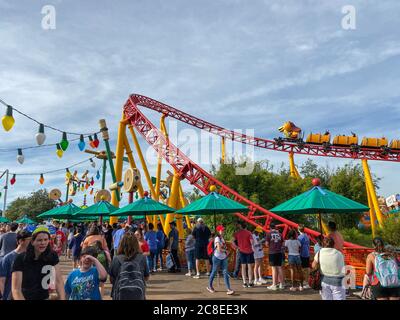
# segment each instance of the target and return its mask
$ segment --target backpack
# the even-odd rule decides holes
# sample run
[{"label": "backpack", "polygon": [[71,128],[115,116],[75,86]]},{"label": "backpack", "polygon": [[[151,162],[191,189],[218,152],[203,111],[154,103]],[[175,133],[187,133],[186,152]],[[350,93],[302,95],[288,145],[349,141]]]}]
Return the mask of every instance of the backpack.
[{"label": "backpack", "polygon": [[375,254],[375,260],[374,264],[375,268],[374,273],[375,276],[379,281],[382,287],[389,288],[395,288],[400,287],[399,274],[400,276],[399,269],[396,260],[384,253],[379,254]]},{"label": "backpack", "polygon": [[145,300],[145,285],[139,262],[137,261],[136,256],[133,260],[125,261],[121,261],[118,256],[117,258],[121,264],[119,273],[114,284],[112,298],[114,300]]},{"label": "backpack", "polygon": [[108,261],[105,253],[104,250],[100,250],[102,251],[98,252],[97,258],[99,262],[100,262],[107,272],[108,274],[109,268]]}]

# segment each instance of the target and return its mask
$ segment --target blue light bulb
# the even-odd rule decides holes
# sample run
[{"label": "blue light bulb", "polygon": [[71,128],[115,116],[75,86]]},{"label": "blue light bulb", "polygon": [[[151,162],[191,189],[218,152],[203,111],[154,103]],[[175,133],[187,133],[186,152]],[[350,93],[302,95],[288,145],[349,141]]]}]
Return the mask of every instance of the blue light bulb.
[{"label": "blue light bulb", "polygon": [[83,135],[80,136],[80,142],[79,140],[78,146],[80,151],[83,151],[85,147],[85,144]]},{"label": "blue light bulb", "polygon": [[100,179],[100,175],[99,171],[97,171],[96,178],[98,181]]}]

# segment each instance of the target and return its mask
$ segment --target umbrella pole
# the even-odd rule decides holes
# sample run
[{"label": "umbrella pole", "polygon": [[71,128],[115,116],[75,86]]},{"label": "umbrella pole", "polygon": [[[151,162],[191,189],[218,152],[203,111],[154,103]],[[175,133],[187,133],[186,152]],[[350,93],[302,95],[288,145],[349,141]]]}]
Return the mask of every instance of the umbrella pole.
[{"label": "umbrella pole", "polygon": [[216,214],[214,210],[214,229],[216,233]]},{"label": "umbrella pole", "polygon": [[[130,205],[133,201],[133,192],[129,192],[129,199],[128,201]],[[132,216],[128,216],[127,222],[129,226],[130,224],[131,226],[132,220]]]},{"label": "umbrella pole", "polygon": [[318,214],[319,218],[319,220],[320,232],[322,236],[323,234],[322,219],[321,213]]}]

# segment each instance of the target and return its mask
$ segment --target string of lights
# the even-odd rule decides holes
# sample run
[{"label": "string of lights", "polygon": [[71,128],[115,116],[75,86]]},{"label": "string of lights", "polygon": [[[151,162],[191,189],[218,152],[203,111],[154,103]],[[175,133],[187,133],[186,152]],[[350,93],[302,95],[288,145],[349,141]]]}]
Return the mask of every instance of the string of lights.
[{"label": "string of lights", "polygon": [[[59,158],[62,158],[63,154],[67,149],[70,142],[79,140],[78,147],[80,151],[84,151],[86,145],[85,138],[89,138],[89,145],[94,149],[98,148],[100,142],[97,135],[100,131],[93,133],[80,133],[64,131],[60,129],[42,123],[0,99],[0,103],[7,107],[6,114],[2,118],[2,124],[5,131],[10,131],[13,127],[15,123],[15,120],[13,116],[13,111],[33,121],[39,125],[38,133],[35,136],[38,146],[33,146],[13,148],[0,148],[0,152],[6,152],[17,151],[17,160],[20,164],[24,163],[25,158],[23,154],[23,150],[40,148],[41,147],[56,147],[56,153]],[[44,144],[46,137],[44,129],[47,128],[62,133],[62,140],[58,143],[48,144]],[[79,137],[68,140],[68,135],[75,135]]]}]

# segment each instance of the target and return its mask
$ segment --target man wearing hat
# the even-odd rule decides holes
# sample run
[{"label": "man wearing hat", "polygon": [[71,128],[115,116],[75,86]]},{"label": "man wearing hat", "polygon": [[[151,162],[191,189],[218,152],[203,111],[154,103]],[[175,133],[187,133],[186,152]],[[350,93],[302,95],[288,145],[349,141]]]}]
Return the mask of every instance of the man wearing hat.
[{"label": "man wearing hat", "polygon": [[206,264],[207,272],[207,276],[210,275],[211,270],[209,257],[207,251],[207,246],[211,237],[211,232],[209,228],[205,224],[203,218],[198,218],[196,227],[193,232],[193,235],[196,241],[195,244],[196,271],[196,275],[192,278],[200,279],[200,271],[199,266],[201,260],[205,260]]},{"label": "man wearing hat", "polygon": [[171,231],[170,231],[168,236],[169,240],[169,250],[171,253],[173,257],[174,261],[174,266],[167,272],[181,272],[181,267],[178,255],[179,241],[179,233],[176,227],[176,223],[177,222],[174,221],[170,222]]},{"label": "man wearing hat", "polygon": [[30,232],[25,230],[22,230],[17,233],[16,237],[17,243],[17,248],[5,255],[1,261],[0,266],[0,292],[2,296],[3,300],[11,300],[11,286],[12,272],[12,268],[14,261],[18,255],[26,251],[27,248],[32,236]]}]

